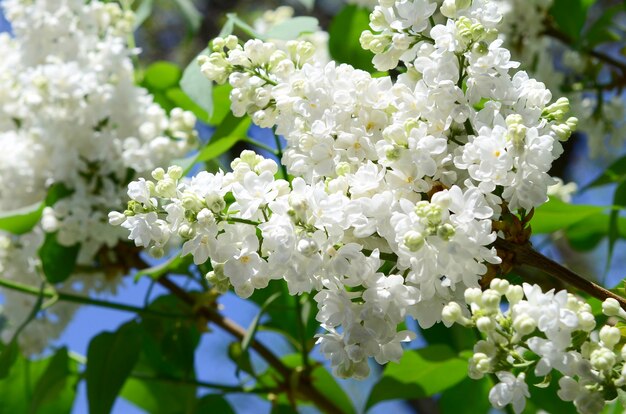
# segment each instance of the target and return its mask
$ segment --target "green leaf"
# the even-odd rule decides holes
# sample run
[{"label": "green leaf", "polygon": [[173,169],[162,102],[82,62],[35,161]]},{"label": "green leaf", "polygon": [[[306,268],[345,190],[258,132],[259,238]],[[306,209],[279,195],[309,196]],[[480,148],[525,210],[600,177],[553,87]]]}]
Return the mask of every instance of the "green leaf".
[{"label": "green leaf", "polygon": [[244,350],[241,343],[236,341],[231,343],[228,348],[228,355],[230,359],[234,362],[237,367],[236,374],[238,375],[240,371],[245,372],[253,376],[256,376],[253,365],[252,365],[249,352],[246,350]]},{"label": "green leaf", "polygon": [[[588,251],[596,247],[602,239],[608,236],[609,223],[610,219],[609,214],[603,213],[599,213],[588,217],[573,225],[566,230],[566,235],[570,244],[574,249],[582,251]],[[617,226],[619,234],[619,238],[626,239],[626,218],[622,217],[618,217]]]},{"label": "green leaf", "polygon": [[244,336],[241,343],[242,351],[246,352],[249,347],[251,340],[253,339],[258,327],[261,318],[268,306],[275,300],[280,296],[281,292],[275,292],[263,303],[257,314],[253,319],[248,327]]},{"label": "green leaf", "polygon": [[180,83],[180,87],[191,100],[210,115],[212,114],[213,110],[212,90],[213,86],[212,82],[202,74],[197,60],[200,55],[209,55],[210,51],[207,47],[195,57],[189,64],[184,71]]},{"label": "green leaf", "polygon": [[154,2],[154,0],[141,0],[138,7],[135,11],[134,28],[135,30],[141,26],[147,19],[152,13]]},{"label": "green leaf", "polygon": [[305,16],[299,16],[284,21],[273,27],[265,33],[265,37],[269,39],[288,40],[297,39],[302,33],[311,33],[317,31],[319,28],[319,24],[316,18]]},{"label": "green leaf", "polygon": [[194,33],[198,31],[202,23],[202,16],[197,9],[194,4],[192,0],[173,0],[180,9],[191,32]]},{"label": "green leaf", "polygon": [[[355,414],[355,409],[352,402],[345,392],[330,373],[322,365],[316,365],[312,370],[310,374],[311,383],[317,390],[331,401],[345,414]],[[282,357],[281,360],[287,367],[292,368],[303,367],[302,354],[291,354]],[[270,367],[266,372],[261,375],[261,379],[262,383],[269,387],[278,386],[275,379],[280,376]],[[290,403],[282,393],[276,401],[276,405],[289,405]],[[298,386],[296,381],[292,386]]]},{"label": "green leaf", "polygon": [[135,366],[134,372],[143,374],[146,378],[128,378],[120,394],[125,399],[152,414],[186,414],[194,412],[197,400],[197,387],[193,383],[177,382],[177,379],[195,380],[195,353],[200,337],[192,308],[172,295],[165,295],[157,298],[149,305],[149,309],[171,314],[189,315],[186,319],[167,319],[146,315],[142,319],[140,331],[143,339],[139,360]]},{"label": "green leaf", "polygon": [[587,13],[590,7],[596,0],[555,0],[551,9],[550,12],[556,24],[562,31],[576,42],[580,39],[581,33],[587,18]]},{"label": "green leaf", "polygon": [[189,272],[189,267],[192,263],[192,259],[189,255],[182,258],[179,254],[158,265],[138,271],[135,275],[134,280],[137,281],[142,277],[146,276],[154,280],[158,279],[162,276],[168,273],[181,274],[185,274]]},{"label": "green leaf", "polygon": [[299,414],[292,406],[284,404],[279,404],[277,405],[273,405],[270,414]]},{"label": "green leaf", "polygon": [[74,193],[74,190],[69,188],[63,183],[54,183],[49,189],[45,201],[45,206],[53,206],[56,202],[60,200],[68,197]]},{"label": "green leaf", "polygon": [[612,163],[601,175],[586,186],[581,190],[583,191],[591,188],[605,185],[626,180],[626,155],[617,160]]},{"label": "green leaf", "polygon": [[113,333],[109,332],[102,333],[92,339],[88,348],[85,376],[87,385],[87,395],[90,414],[108,414],[112,407],[124,383],[131,372],[139,357],[142,341],[141,332],[136,323],[131,322],[124,325],[117,331]]},{"label": "green leaf", "polygon": [[77,371],[76,362],[67,360],[67,353],[66,349],[61,349],[54,356],[37,360],[29,360],[18,354],[15,365],[6,378],[0,380],[0,412],[7,413],[67,414],[71,413],[75,395],[76,375],[71,373]]},{"label": "green leaf", "polygon": [[226,117],[230,112],[230,92],[232,91],[232,87],[228,84],[224,84],[222,85],[215,85],[213,89],[213,114],[209,120],[209,124],[214,125],[218,125],[222,123]]},{"label": "green leaf", "polygon": [[0,230],[3,230],[13,234],[20,235],[28,232],[32,230],[41,218],[45,204],[41,202],[39,202],[32,205],[6,212],[0,213]]},{"label": "green leaf", "polygon": [[61,348],[54,354],[42,375],[38,380],[34,388],[33,397],[30,402],[29,413],[36,414],[44,407],[47,402],[54,401],[63,391],[66,387],[66,384],[70,375],[69,364],[70,363],[67,351],[67,348]]},{"label": "green leaf", "polygon": [[[618,209],[612,209],[609,216],[608,235],[609,242],[608,247],[608,251],[604,275],[608,274],[614,251],[615,244],[619,236],[619,228],[618,223],[620,212]],[[626,181],[619,183],[614,193],[613,200],[613,205],[621,207],[626,209]]]},{"label": "green leaf", "polygon": [[[441,410],[441,414],[486,414],[490,412],[491,406],[488,399],[488,395],[492,385],[486,377],[479,380],[474,380],[468,377],[459,383],[443,392],[439,401],[439,405]],[[466,396],[469,398],[460,398],[460,396]]]},{"label": "green leaf", "polygon": [[605,10],[595,22],[589,26],[584,35],[584,40],[586,47],[593,48],[600,44],[608,42],[614,42],[620,40],[620,36],[617,32],[613,24],[613,20],[616,14],[624,10],[624,5],[616,5]]},{"label": "green leaf", "polygon": [[17,360],[19,353],[19,347],[15,336],[2,350],[0,354],[0,379],[6,378],[8,376],[11,369]]},{"label": "green leaf", "polygon": [[214,394],[206,395],[199,400],[194,413],[197,414],[215,413],[218,414],[235,414],[235,412],[229,403],[225,400],[223,396]]},{"label": "green leaf", "polygon": [[150,315],[146,315],[142,317],[141,327],[143,332],[143,339],[142,354],[144,361],[149,363],[151,372],[168,377],[190,379],[195,378],[194,353],[200,341],[200,336],[192,308],[173,295],[163,295],[154,300],[148,307],[149,309],[169,314],[186,315],[186,319],[166,319]]},{"label": "green leaf", "polygon": [[464,351],[473,349],[476,341],[472,331],[466,328],[456,324],[448,328],[442,323],[438,323],[427,329],[422,329],[420,332],[429,345],[441,344],[449,346],[458,353]]},{"label": "green leaf", "polygon": [[209,119],[208,113],[202,108],[198,105],[184,92],[179,87],[175,87],[167,90],[165,93],[166,98],[170,100],[175,106],[180,108],[184,110],[191,111],[196,117],[198,119],[205,122]]},{"label": "green leaf", "polygon": [[393,399],[424,398],[443,391],[457,384],[467,377],[467,360],[459,357],[449,346],[438,344],[414,351],[406,351],[398,364],[392,363],[387,365],[380,381],[373,387],[365,408],[369,408],[380,402]]},{"label": "green leaf", "polygon": [[331,401],[333,401],[341,410],[344,414],[355,414],[355,409],[351,400],[340,386],[332,375],[322,366],[318,365],[311,373],[311,379],[313,386]]},{"label": "green leaf", "polygon": [[618,400],[622,407],[626,407],[626,391],[623,390],[618,388],[617,390],[618,396]]},{"label": "green leaf", "polygon": [[144,83],[150,91],[157,90],[164,91],[170,88],[176,87],[181,77],[181,69],[176,65],[166,61],[159,61],[150,65],[146,70],[144,74]]},{"label": "green leaf", "polygon": [[80,244],[76,244],[72,246],[62,246],[57,240],[57,233],[47,233],[43,245],[39,248],[38,253],[41,261],[42,269],[47,280],[53,284],[59,283],[67,280],[75,269],[76,262],[80,249]]},{"label": "green leaf", "polygon": [[[257,32],[257,31],[245,22],[238,17],[235,13],[229,13],[225,16],[227,16],[228,21],[225,27],[228,26],[231,28],[231,34],[233,28],[236,27],[252,38],[263,40],[267,40],[266,36]],[[222,33],[224,30],[222,28]]]},{"label": "green leaf", "polygon": [[197,154],[196,162],[207,161],[218,157],[227,151],[239,141],[247,136],[247,131],[251,123],[250,118],[246,116],[238,118],[229,113],[215,131],[207,145]]},{"label": "green leaf", "polygon": [[0,229],[7,232],[18,235],[24,234],[32,230],[40,220],[45,207],[54,205],[59,199],[64,198],[72,194],[74,190],[70,190],[61,183],[56,183],[49,188],[45,200],[34,204],[5,212],[0,212]]},{"label": "green leaf", "polygon": [[558,391],[560,387],[557,383],[562,376],[556,370],[552,371],[552,378],[550,384],[544,388],[530,386],[530,384],[537,384],[543,382],[543,377],[536,377],[533,370],[529,370],[527,373],[526,381],[529,385],[529,389],[531,396],[530,400],[535,407],[551,413],[568,414],[576,414],[577,411],[574,405],[570,402],[566,402],[556,397]]},{"label": "green leaf", "polygon": [[339,62],[349,63],[358,69],[374,72],[375,70],[372,63],[373,54],[361,48],[360,43],[360,36],[363,31],[369,29],[369,10],[355,5],[346,5],[333,19],[329,28],[329,51],[333,59]]},{"label": "green leaf", "polygon": [[569,204],[552,197],[548,202],[537,208],[531,221],[531,225],[533,234],[551,233],[555,231],[568,228],[595,214],[601,213],[607,207],[598,206]]},{"label": "green leaf", "polygon": [[310,343],[307,344],[307,348],[311,349],[314,342],[314,336],[317,332],[319,325],[315,318],[315,312],[310,312],[306,323],[301,322],[302,315],[298,315],[296,302],[300,298],[290,295],[287,286],[279,281],[271,281],[268,287],[264,289],[256,290],[250,298],[253,302],[261,306],[277,291],[281,294],[266,307],[265,313],[270,319],[264,322],[258,329],[278,331],[289,340],[296,350],[300,345],[299,341],[293,336],[298,332],[300,324],[304,325],[306,332],[303,336],[310,339]]}]

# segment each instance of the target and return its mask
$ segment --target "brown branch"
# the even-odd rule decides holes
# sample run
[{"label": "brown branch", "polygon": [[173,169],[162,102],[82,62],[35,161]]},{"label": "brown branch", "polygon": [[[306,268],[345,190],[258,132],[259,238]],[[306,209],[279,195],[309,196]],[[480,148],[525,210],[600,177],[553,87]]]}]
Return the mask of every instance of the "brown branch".
[{"label": "brown branch", "polygon": [[[626,62],[621,61],[603,52],[593,49],[587,48],[583,48],[581,51],[594,57],[620,70],[623,76],[626,76]],[[566,34],[553,27],[548,25],[544,31],[543,34],[554,38],[569,46],[574,47],[576,42]]]},{"label": "brown branch", "polygon": [[493,245],[498,249],[507,251],[514,254],[514,263],[520,265],[524,265],[541,270],[554,277],[598,299],[603,300],[608,298],[612,298],[618,301],[622,308],[626,310],[626,299],[590,281],[534,250],[529,244],[523,245],[515,244],[500,238],[498,238]]},{"label": "brown branch", "polygon": [[[312,402],[322,411],[329,414],[343,414],[342,410],[318,390],[313,385],[308,377],[304,376],[300,376],[299,387],[297,391]],[[298,375],[297,371],[287,366],[269,349],[257,340],[253,339],[250,344],[251,348],[255,350],[259,355],[283,377],[287,384]],[[203,306],[198,309],[198,313],[205,318],[239,340],[243,339],[246,333],[245,329],[208,306]],[[165,277],[161,277],[158,282],[185,303],[191,306],[197,305],[193,296]]]}]

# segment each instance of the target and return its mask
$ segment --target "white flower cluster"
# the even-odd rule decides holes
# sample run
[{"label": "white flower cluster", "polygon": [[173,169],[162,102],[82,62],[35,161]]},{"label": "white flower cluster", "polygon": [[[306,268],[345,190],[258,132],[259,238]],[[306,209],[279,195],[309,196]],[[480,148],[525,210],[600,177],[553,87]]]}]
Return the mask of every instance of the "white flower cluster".
[{"label": "white flower cluster", "polygon": [[[560,373],[558,396],[565,401],[572,401],[580,414],[594,414],[602,411],[605,401],[615,399],[618,389],[624,390],[626,383],[626,348],[623,344],[620,329],[606,324],[598,331],[594,331],[596,324],[590,305],[563,291],[556,292],[552,290],[544,293],[539,286],[526,284],[522,286],[511,285],[505,280],[493,279],[488,290],[469,289],[464,293],[470,312],[469,316],[455,301],[443,309],[443,321],[448,327],[457,322],[466,327],[476,328],[486,337],[475,345],[469,368],[469,376],[477,380],[487,374],[495,374],[501,382],[492,388],[489,398],[494,407],[499,409],[511,403],[516,413],[521,413],[530,394],[525,380],[526,374],[532,371],[536,377],[545,377],[546,385],[551,381],[553,370]],[[608,316],[626,317],[626,313],[615,299],[607,299],[603,304],[603,311]],[[501,302],[505,297],[509,308],[503,312]]]},{"label": "white flower cluster", "polygon": [[[194,115],[175,108],[169,115],[155,103],[147,91],[134,85],[134,70],[131,57],[138,52],[127,47],[126,40],[132,33],[133,14],[123,10],[116,3],[76,0],[5,0],[2,4],[14,34],[0,34],[0,47],[3,57],[0,67],[0,160],[0,210],[4,212],[42,202],[52,186],[60,186],[66,190],[63,198],[45,209],[40,223],[31,235],[21,236],[0,235],[2,277],[38,286],[42,278],[36,253],[45,233],[55,233],[57,242],[65,247],[80,244],[79,265],[91,266],[97,253],[105,246],[112,247],[124,239],[124,234],[106,223],[108,211],[126,203],[125,189],[129,181],[138,174],[142,175],[183,155],[193,146],[196,139]],[[46,312],[57,316],[31,324],[22,336],[25,348],[29,332],[33,333],[33,350],[41,349],[41,338],[48,340],[61,332],[70,315],[56,306]],[[31,309],[35,299],[3,289],[5,301],[4,311],[10,316],[10,325],[3,335],[10,336],[15,327]],[[102,285],[102,282],[73,280],[66,283],[68,289],[86,293],[86,286]],[[47,334],[39,336],[37,323],[49,323]],[[21,248],[30,254],[19,254]]]},{"label": "white flower cluster", "polygon": [[577,121],[565,118],[568,107],[566,98],[552,102],[551,92],[524,72],[510,73],[517,65],[497,37],[498,9],[483,1],[456,2],[456,16],[437,26],[430,20],[438,4],[425,0],[382,0],[371,15],[373,32],[363,32],[362,44],[377,54],[375,62],[379,69],[393,69],[401,59],[408,68],[395,82],[389,77],[376,78],[351,66],[316,62],[313,45],[300,41],[288,42],[284,51],[272,44],[253,39],[241,46],[235,36],[213,40],[213,54],[200,58],[201,70],[211,81],[231,83],[232,112],[239,117],[248,114],[257,125],[275,128],[288,141],[281,161],[294,178],[291,183],[275,179],[276,164],[247,152],[232,164],[233,173],[201,173],[190,181],[179,181],[179,170],[153,172],[156,183],[137,181],[128,188],[132,200],[126,213],[111,213],[110,221],[128,228],[135,243],[158,253],[174,236],[185,239],[182,254],[192,254],[197,265],[209,260],[214,269],[209,278],[222,289],[230,284],[243,297],[275,278],[285,279],[292,294],[315,291],[319,321],[328,332],[320,336],[321,347],[339,376],[367,376],[367,357],[373,356],[381,363],[401,357],[400,343],[412,336],[396,327],[409,315],[426,328],[440,320],[443,307],[451,301],[463,304],[465,288],[476,288],[488,265],[501,262],[492,245],[497,235],[491,226],[504,210],[532,209],[547,200],[547,187],[555,182],[547,173]]},{"label": "white flower cluster", "polygon": [[[546,34],[549,11],[553,4],[554,0],[500,0],[496,3],[503,16],[501,35],[512,52],[513,56],[523,64],[523,68],[545,83],[553,90],[568,90],[565,96],[570,100],[572,109],[580,120],[579,124],[585,126],[582,130],[587,136],[589,154],[593,157],[604,156],[609,154],[611,148],[621,148],[626,134],[626,105],[622,96],[616,95],[602,97],[603,103],[598,101],[595,86],[583,85],[580,81],[587,71],[593,73],[598,63],[597,59],[565,46],[559,41]],[[561,55],[559,62],[555,62],[555,55]]]},{"label": "white flower cluster", "polygon": [[[273,10],[267,10],[257,19],[253,23],[253,28],[259,33],[265,35],[269,33],[271,36],[271,31],[284,24],[289,24],[288,21],[294,17],[295,10],[289,6],[281,6]],[[315,49],[315,54],[314,59],[318,62],[327,62],[331,59],[328,48],[329,34],[325,31],[318,27],[315,31],[302,33],[298,36],[298,40],[306,41],[314,45]],[[286,41],[277,39],[269,39],[270,42],[282,49],[286,49]]]}]

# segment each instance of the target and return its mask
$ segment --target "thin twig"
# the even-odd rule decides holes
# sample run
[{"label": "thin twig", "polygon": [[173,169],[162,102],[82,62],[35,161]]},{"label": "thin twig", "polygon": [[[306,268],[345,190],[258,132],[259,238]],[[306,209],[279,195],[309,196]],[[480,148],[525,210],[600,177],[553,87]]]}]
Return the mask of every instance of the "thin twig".
[{"label": "thin twig", "polygon": [[[321,410],[326,413],[333,414],[342,414],[342,410],[312,385],[309,379],[302,376],[299,382],[297,391],[311,401]],[[297,377],[298,373],[295,369],[290,368],[283,363],[270,349],[255,339],[252,339],[250,346],[254,350],[288,382]],[[204,317],[209,321],[227,332],[239,340],[243,339],[246,333],[245,329],[231,320],[225,317],[210,307],[204,306],[198,308],[198,313]],[[187,292],[165,277],[161,277],[158,282],[181,300],[186,303],[192,306],[196,305],[195,299]]]},{"label": "thin twig", "polygon": [[84,296],[69,294],[48,289],[40,290],[34,287],[11,281],[6,279],[0,278],[0,286],[9,289],[20,292],[25,294],[37,296],[41,295],[46,298],[55,298],[61,301],[95,306],[123,311],[135,313],[142,315],[151,315],[159,317],[182,319],[183,318],[189,318],[189,315],[180,315],[161,312],[156,310],[137,307],[120,303],[100,300]]},{"label": "thin twig", "polygon": [[520,265],[526,265],[541,270],[550,275],[598,299],[603,300],[608,298],[612,298],[618,301],[622,308],[626,310],[626,299],[588,280],[547,257],[533,249],[530,245],[520,245],[498,238],[493,245],[498,249],[505,250],[514,253],[514,263]]}]

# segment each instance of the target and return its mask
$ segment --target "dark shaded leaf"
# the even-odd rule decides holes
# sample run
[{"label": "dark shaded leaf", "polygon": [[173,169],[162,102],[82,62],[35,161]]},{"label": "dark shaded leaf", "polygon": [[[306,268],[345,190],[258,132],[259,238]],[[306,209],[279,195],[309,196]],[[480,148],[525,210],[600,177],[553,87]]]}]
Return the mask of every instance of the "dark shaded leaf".
[{"label": "dark shaded leaf", "polygon": [[369,29],[369,10],[355,5],[347,5],[334,17],[329,28],[329,51],[333,59],[339,62],[349,63],[356,68],[371,72],[375,71],[372,61],[373,55],[372,53],[361,48],[359,39],[363,31]]},{"label": "dark shaded leaf", "polygon": [[39,414],[46,403],[56,400],[66,388],[67,383],[70,376],[70,362],[66,348],[61,348],[53,355],[45,370],[36,383],[28,412],[32,414]]},{"label": "dark shaded leaf", "polygon": [[583,191],[590,188],[601,186],[613,183],[622,181],[626,179],[626,155],[617,160],[612,163],[601,175],[586,186],[582,189]]},{"label": "dark shaded leaf", "polygon": [[192,0],[174,0],[174,3],[179,7],[190,30],[193,33],[197,32],[200,28],[202,21],[202,16],[196,8]]},{"label": "dark shaded leaf", "polygon": [[580,38],[582,30],[586,22],[588,9],[596,0],[555,0],[551,9],[550,12],[558,28],[566,34],[576,42],[578,42]]},{"label": "dark shaded leaf", "polygon": [[139,358],[142,342],[141,331],[137,323],[131,322],[124,325],[116,332],[103,332],[92,339],[88,347],[85,377],[87,385],[87,395],[90,414],[109,414],[117,397]]},{"label": "dark shaded leaf", "polygon": [[44,242],[37,252],[41,261],[42,269],[47,280],[53,284],[62,282],[68,279],[74,270],[76,265],[76,261],[80,250],[80,244],[76,244],[72,246],[63,246],[57,240],[56,233],[47,233]]},{"label": "dark shaded leaf", "polygon": [[220,395],[211,394],[203,396],[198,402],[194,414],[206,414],[210,413],[223,414],[235,414],[235,412],[229,403]]}]

